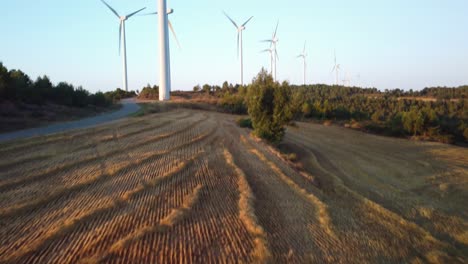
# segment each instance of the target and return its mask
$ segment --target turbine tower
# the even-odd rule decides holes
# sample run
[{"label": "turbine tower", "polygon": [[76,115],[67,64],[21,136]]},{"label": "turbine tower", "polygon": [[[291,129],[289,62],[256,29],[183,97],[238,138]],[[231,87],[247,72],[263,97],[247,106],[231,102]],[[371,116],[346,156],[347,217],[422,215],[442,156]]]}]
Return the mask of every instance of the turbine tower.
[{"label": "turbine tower", "polygon": [[334,71],[336,74],[336,85],[339,85],[339,71],[341,70],[341,66],[342,65],[338,64],[337,65],[336,52],[335,50],[334,57],[334,66],[332,70],[332,74]]},{"label": "turbine tower", "polygon": [[126,43],[126,37],[125,22],[131,17],[145,9],[146,9],[146,7],[132,13],[126,16],[121,16],[108,4],[103,0],[101,0],[119,19],[120,20],[119,39],[119,52],[123,53],[123,87],[128,93],[128,85],[127,64]]},{"label": "turbine tower", "polygon": [[245,23],[240,26],[237,25],[232,18],[228,17],[230,16],[224,12],[225,16],[230,20],[235,27],[238,32],[237,37],[237,54],[239,58],[239,48],[240,50],[240,57],[241,77],[241,83],[242,87],[244,85],[243,70],[243,32],[246,28],[246,24],[253,18],[253,16],[248,19]]},{"label": "turbine tower", "polygon": [[[159,32],[159,43],[160,65],[160,75],[159,98],[160,101],[166,101],[170,100],[171,84],[170,59],[170,50],[168,33],[169,29],[168,12],[164,12],[161,10],[167,10],[167,0],[158,0],[158,9],[161,12],[158,12]],[[172,8],[169,13],[173,13]]]},{"label": "turbine tower", "polygon": [[276,28],[273,34],[271,39],[265,40],[262,42],[266,42],[270,43],[270,49],[274,50],[273,51],[274,57],[274,64],[273,77],[276,82],[277,78],[277,62],[279,59],[278,53],[277,50],[277,44],[279,41],[279,39],[277,37],[277,32],[279,24],[279,22],[278,20]]},{"label": "turbine tower", "polygon": [[306,83],[306,58],[308,55],[306,52],[306,42],[305,42],[303,51],[299,56],[298,54],[297,58],[302,58],[303,60],[303,65],[304,69],[303,74],[303,82],[305,87]]}]

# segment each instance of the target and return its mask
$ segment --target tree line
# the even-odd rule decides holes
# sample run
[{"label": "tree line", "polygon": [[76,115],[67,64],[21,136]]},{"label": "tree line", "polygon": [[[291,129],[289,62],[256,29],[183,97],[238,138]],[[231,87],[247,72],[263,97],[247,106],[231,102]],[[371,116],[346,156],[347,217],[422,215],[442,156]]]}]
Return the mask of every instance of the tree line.
[{"label": "tree line", "polygon": [[[263,70],[249,86],[236,86],[230,85],[226,82],[221,86],[195,86],[194,91],[208,93],[219,98],[218,105],[221,111],[237,114],[247,114],[251,116],[254,129],[259,126],[266,127],[266,124],[256,124],[255,119],[262,120],[268,120],[269,125],[274,127],[277,119],[282,121],[311,119],[318,120],[331,120],[348,123],[365,130],[381,134],[400,137],[413,136],[424,139],[450,143],[468,142],[468,86],[453,88],[440,87],[426,88],[420,91],[403,91],[399,89],[380,91],[375,88],[348,87],[322,84],[302,86],[291,85],[286,82],[281,84],[273,82]],[[263,137],[277,141],[283,133],[278,132],[279,137],[268,135]],[[254,117],[261,111],[272,116],[259,118]],[[283,114],[275,111],[274,104],[280,104]],[[274,99],[280,95],[274,96],[276,90],[281,90],[282,99]],[[418,97],[431,97],[437,100],[422,100]],[[286,117],[272,117],[282,114]],[[269,87],[274,89],[259,88],[255,87]],[[254,99],[261,101],[254,103]]]},{"label": "tree line", "polygon": [[41,105],[48,103],[52,103],[72,107],[85,107],[90,106],[107,107],[113,104],[114,101],[130,97],[136,96],[136,92],[128,92],[118,89],[116,91],[104,93],[98,92],[93,94],[84,89],[80,86],[76,87],[71,84],[65,82],[61,82],[56,85],[53,84],[48,76],[40,76],[34,81],[26,74],[20,70],[8,70],[0,61],[0,101],[22,102],[23,103]]}]

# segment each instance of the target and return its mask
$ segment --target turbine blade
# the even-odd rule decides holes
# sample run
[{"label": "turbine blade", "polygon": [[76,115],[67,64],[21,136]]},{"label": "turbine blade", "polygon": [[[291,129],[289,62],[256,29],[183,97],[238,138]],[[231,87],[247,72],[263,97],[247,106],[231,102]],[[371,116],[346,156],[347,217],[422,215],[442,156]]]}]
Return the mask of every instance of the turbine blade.
[{"label": "turbine blade", "polygon": [[253,16],[249,18],[242,26],[245,26],[253,17]]},{"label": "turbine blade", "polygon": [[277,23],[277,24],[273,37],[274,40],[276,37],[279,24],[279,19]]},{"label": "turbine blade", "polygon": [[139,16],[147,16],[152,15],[156,15],[159,13],[157,12],[154,12],[150,13],[142,14]]},{"label": "turbine blade", "polygon": [[234,21],[234,20],[229,17],[229,15],[227,15],[227,13],[223,11],[224,15],[229,19],[236,28],[236,29],[240,28],[238,26]]},{"label": "turbine blade", "polygon": [[181,46],[176,34],[172,24],[169,19],[168,21],[168,25],[176,41],[179,48],[180,50],[181,48]]},{"label": "turbine blade", "polygon": [[307,53],[306,52],[306,43],[308,42],[305,42],[304,45],[303,54]]},{"label": "turbine blade", "polygon": [[103,0],[100,1],[107,6],[119,19],[120,17],[120,15],[108,4]]},{"label": "turbine blade", "polygon": [[128,15],[127,14],[127,19],[142,11],[146,9],[146,7],[143,8]]},{"label": "turbine blade", "polygon": [[265,50],[260,51],[260,53],[270,52],[270,50],[269,49],[265,49]]},{"label": "turbine blade", "polygon": [[122,35],[122,25],[123,21],[120,22],[119,31],[119,57],[121,53]]},{"label": "turbine blade", "polygon": [[274,41],[270,40],[263,40],[260,42],[265,42],[272,43]]},{"label": "turbine blade", "polygon": [[277,50],[275,50],[275,55],[277,60],[279,61],[279,56]]}]

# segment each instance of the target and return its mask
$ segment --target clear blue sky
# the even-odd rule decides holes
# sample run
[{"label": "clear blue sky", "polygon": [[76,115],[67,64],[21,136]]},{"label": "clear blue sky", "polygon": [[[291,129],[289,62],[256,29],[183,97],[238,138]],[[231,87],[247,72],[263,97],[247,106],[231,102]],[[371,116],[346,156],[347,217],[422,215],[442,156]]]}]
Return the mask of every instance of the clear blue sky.
[{"label": "clear blue sky", "polygon": [[[280,59],[278,66],[278,78],[295,83],[302,83],[302,70],[301,61],[295,57],[301,52],[304,41],[308,41],[308,78],[310,83],[333,83],[333,49],[337,51],[338,61],[353,80],[352,84],[382,88],[422,89],[427,86],[456,86],[468,83],[468,0],[389,0],[385,1],[367,0],[289,0],[215,0],[169,0],[168,5],[176,10],[170,18],[175,27],[183,49],[178,49],[171,36],[171,48],[173,89],[188,90],[197,84],[220,84],[225,80],[234,83],[239,82],[239,66],[236,54],[236,31],[222,13],[223,9],[240,23],[254,15],[244,34],[245,60],[245,78],[249,81],[264,67],[269,68],[269,56],[258,52],[268,47],[259,41],[270,37],[279,18],[280,23],[278,34],[280,41],[278,47]],[[65,1],[61,0],[14,0],[1,2],[1,17],[0,59],[9,69],[20,68],[34,79],[39,75],[48,74],[53,82],[66,81],[93,91],[107,91],[122,86],[121,60],[118,54],[118,19],[98,0]],[[135,17],[127,22],[127,45],[130,89],[138,89],[147,83],[158,84],[158,70],[157,17]],[[157,0],[107,0],[120,14],[127,14],[145,6],[151,11],[156,11]]]}]

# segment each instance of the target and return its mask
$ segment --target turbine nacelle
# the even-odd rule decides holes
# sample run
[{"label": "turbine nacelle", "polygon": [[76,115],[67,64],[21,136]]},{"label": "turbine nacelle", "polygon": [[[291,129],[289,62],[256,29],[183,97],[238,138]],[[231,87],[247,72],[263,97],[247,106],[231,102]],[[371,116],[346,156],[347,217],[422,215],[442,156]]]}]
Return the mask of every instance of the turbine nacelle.
[{"label": "turbine nacelle", "polygon": [[[172,24],[170,20],[168,20],[168,26],[172,33],[176,41],[178,46],[179,46],[179,49],[181,49],[181,46],[174,29]],[[171,8],[167,8],[166,14],[169,15],[174,13],[174,9]],[[158,12],[151,12],[153,13],[143,14],[143,16],[159,15],[158,14]]]}]

